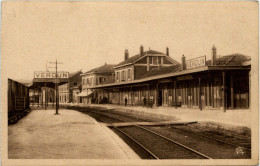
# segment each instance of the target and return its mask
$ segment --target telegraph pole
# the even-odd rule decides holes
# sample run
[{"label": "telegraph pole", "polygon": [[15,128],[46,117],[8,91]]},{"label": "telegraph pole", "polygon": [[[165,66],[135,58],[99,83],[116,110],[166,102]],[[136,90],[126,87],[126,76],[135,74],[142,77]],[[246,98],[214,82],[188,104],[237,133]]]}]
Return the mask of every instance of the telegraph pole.
[{"label": "telegraph pole", "polygon": [[60,114],[58,112],[58,98],[59,100],[58,93],[58,87],[57,83],[58,85],[57,72],[57,58],[56,61],[56,78],[55,83],[56,97],[56,111],[55,115],[56,115]]},{"label": "telegraph pole", "polygon": [[55,84],[56,98],[56,113],[53,115],[59,115],[58,111],[59,105],[58,106],[59,101],[58,103],[59,98],[58,93],[58,74],[57,70],[58,66],[57,68],[58,64],[62,64],[63,63],[58,63],[56,58],[56,62],[50,62],[51,64],[55,64],[56,73],[55,76],[56,74],[55,78],[55,82],[54,80]]}]

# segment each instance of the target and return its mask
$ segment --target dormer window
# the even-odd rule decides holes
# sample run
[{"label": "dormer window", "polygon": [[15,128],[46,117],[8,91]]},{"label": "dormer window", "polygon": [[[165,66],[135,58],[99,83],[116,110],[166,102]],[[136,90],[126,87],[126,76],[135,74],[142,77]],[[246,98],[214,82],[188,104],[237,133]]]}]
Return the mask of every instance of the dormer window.
[{"label": "dormer window", "polygon": [[153,57],[153,64],[157,65],[158,63],[158,57]]},{"label": "dormer window", "polygon": [[161,58],[163,57],[158,57],[158,64],[161,64]]},{"label": "dormer window", "polygon": [[149,60],[149,64],[152,64],[153,63],[152,58],[150,55]]}]

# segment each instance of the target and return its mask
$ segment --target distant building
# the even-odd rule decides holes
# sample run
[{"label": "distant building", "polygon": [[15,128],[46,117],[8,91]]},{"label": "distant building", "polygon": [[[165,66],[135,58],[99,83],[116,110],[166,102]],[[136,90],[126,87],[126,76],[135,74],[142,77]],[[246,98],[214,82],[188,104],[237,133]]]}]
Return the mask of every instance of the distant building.
[{"label": "distant building", "polygon": [[69,103],[69,84],[68,83],[64,83],[66,84],[61,85],[58,87],[59,91],[59,102],[62,103]]},{"label": "distant building", "polygon": [[73,73],[70,73],[69,76],[69,82],[59,86],[59,102],[62,103],[80,102],[80,98],[77,95],[80,93],[81,89],[81,77],[82,71],[80,70],[81,71],[77,71]]},{"label": "distant building", "polygon": [[81,98],[82,96],[83,103],[98,103],[102,102],[97,96],[96,92],[89,88],[99,85],[102,85],[108,83],[113,83],[114,81],[114,68],[113,70],[114,65],[108,64],[106,64],[99,67],[93,69],[82,74],[81,73],[82,81],[82,91],[79,95]]},{"label": "distant building", "polygon": [[81,101],[79,96],[78,95],[81,91],[82,87],[81,78],[82,70],[75,72],[70,74],[69,82],[70,90],[70,102],[76,103],[80,103]]}]

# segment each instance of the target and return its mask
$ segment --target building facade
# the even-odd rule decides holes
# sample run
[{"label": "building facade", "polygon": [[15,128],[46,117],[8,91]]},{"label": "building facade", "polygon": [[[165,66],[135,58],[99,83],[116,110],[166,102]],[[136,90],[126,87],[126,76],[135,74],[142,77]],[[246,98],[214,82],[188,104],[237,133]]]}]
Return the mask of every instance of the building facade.
[{"label": "building facade", "polygon": [[114,82],[114,68],[113,70],[114,65],[110,64],[106,64],[91,70],[82,74],[81,73],[82,85],[82,92],[78,95],[82,98],[82,102],[87,104],[94,103],[100,103],[105,101],[106,100],[106,96],[104,95],[102,98],[102,99],[98,97],[97,91],[93,91],[92,87],[105,84],[110,82]]},{"label": "building facade", "polygon": [[142,47],[141,47],[139,57],[129,62],[126,51],[125,60],[114,67],[116,77],[115,82],[91,87],[91,88],[97,92],[98,98],[107,97],[112,104],[125,104],[125,99],[127,99],[127,105],[143,105],[146,99],[145,103],[155,106],[162,106],[179,107],[196,108],[201,110],[206,108],[215,109],[241,109],[250,107],[250,83],[251,57],[240,54],[235,54],[219,57],[217,57],[216,51],[216,47],[213,46],[212,51],[211,60],[206,60],[206,56],[199,57],[194,59],[186,60],[184,54],[180,63],[169,58],[169,50],[167,49],[166,54],[161,54],[156,51],[148,51],[142,55]]},{"label": "building facade", "polygon": [[67,83],[64,84],[59,86],[58,88],[59,90],[58,89],[59,95],[59,102],[62,103],[69,103],[69,84]]},{"label": "building facade", "polygon": [[80,102],[80,100],[77,95],[80,93],[81,89],[81,78],[82,70],[74,72],[73,73],[69,73],[69,82],[61,85],[58,87],[59,91],[59,102],[62,103]]}]

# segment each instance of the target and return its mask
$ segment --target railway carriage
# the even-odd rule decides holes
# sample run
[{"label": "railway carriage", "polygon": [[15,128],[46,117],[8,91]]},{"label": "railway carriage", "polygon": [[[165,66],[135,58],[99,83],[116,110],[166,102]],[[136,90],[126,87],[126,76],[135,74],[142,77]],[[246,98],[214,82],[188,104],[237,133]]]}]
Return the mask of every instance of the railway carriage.
[{"label": "railway carriage", "polygon": [[26,86],[18,82],[11,79],[8,79],[8,124],[15,123],[26,114],[29,108],[29,87]]}]

